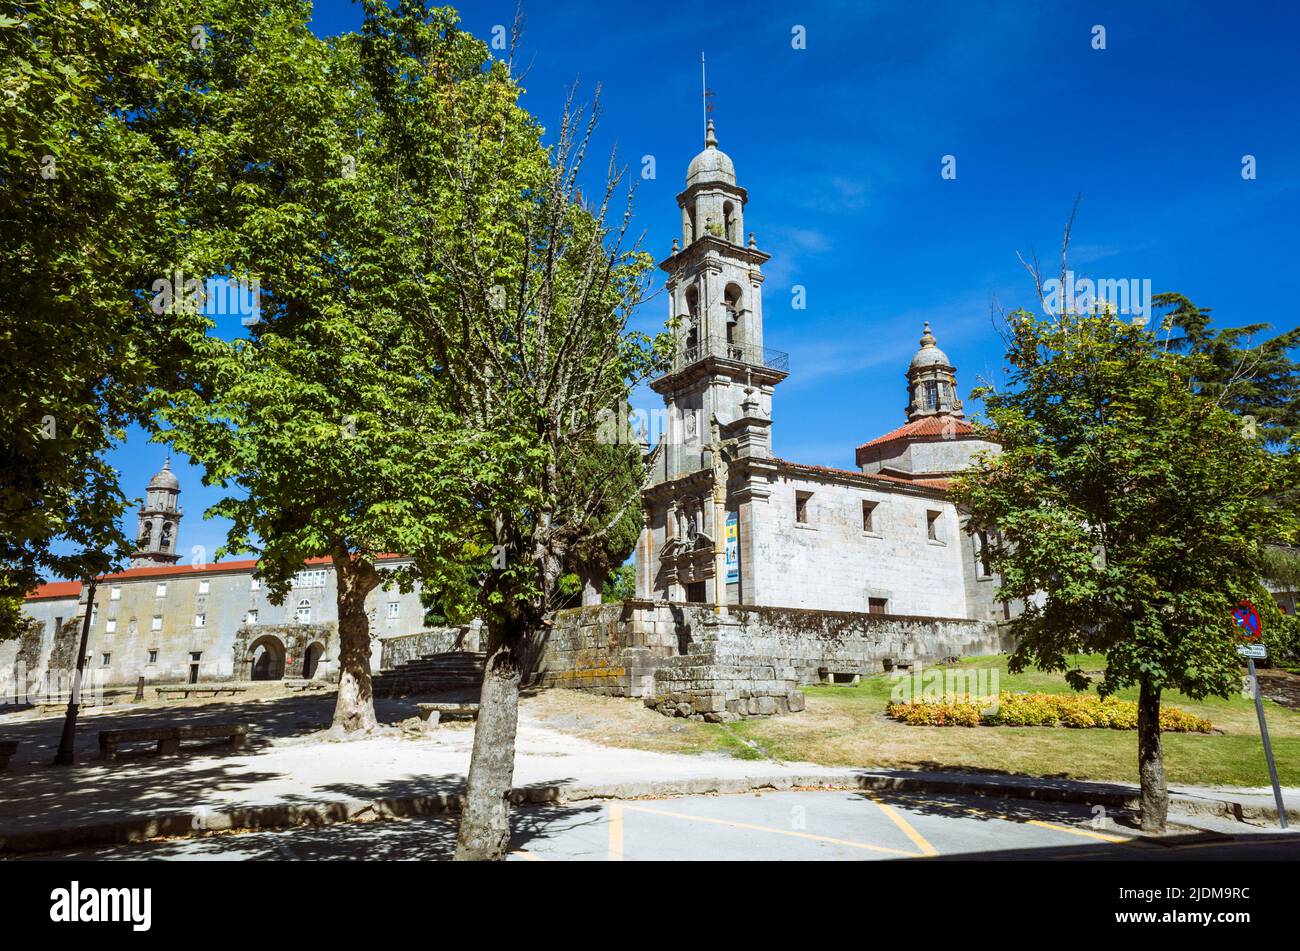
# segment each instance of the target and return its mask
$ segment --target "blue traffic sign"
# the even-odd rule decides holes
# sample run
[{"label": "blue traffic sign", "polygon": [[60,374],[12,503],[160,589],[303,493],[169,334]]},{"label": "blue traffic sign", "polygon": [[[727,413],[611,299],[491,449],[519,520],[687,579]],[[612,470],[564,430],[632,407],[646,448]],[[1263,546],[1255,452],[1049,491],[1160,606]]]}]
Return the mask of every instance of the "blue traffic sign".
[{"label": "blue traffic sign", "polygon": [[1258,611],[1251,602],[1243,600],[1233,612],[1233,617],[1236,624],[1242,628],[1242,638],[1246,640],[1259,640],[1261,636],[1261,624]]}]

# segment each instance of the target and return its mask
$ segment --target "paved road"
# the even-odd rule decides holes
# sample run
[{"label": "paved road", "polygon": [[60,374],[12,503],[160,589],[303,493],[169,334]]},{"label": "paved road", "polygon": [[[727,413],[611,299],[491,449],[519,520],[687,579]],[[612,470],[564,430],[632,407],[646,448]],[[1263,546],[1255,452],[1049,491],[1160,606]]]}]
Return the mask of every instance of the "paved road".
[{"label": "paved road", "polygon": [[[1200,817],[1182,821],[1197,824],[1156,845],[1138,838],[1127,817],[1096,814],[1087,807],[965,796],[873,795],[860,792],[810,791],[627,801],[606,801],[516,810],[510,859],[518,861],[619,860],[873,860],[914,858],[1212,860],[1225,859],[1300,860],[1300,835]],[[448,859],[454,846],[454,819],[411,819],[176,840],[94,850],[58,852],[29,858],[192,860]]]}]

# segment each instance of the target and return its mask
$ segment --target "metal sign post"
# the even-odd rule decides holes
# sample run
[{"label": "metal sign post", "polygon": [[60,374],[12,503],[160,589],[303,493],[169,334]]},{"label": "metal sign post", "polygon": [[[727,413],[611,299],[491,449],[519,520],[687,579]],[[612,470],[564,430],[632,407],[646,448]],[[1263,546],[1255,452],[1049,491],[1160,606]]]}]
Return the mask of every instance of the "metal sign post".
[{"label": "metal sign post", "polygon": [[1267,764],[1281,827],[1285,831],[1289,826],[1268,732],[1254,659],[1267,659],[1267,650],[1261,639],[1262,627],[1257,609],[1249,601],[1242,601],[1234,612],[1234,620],[1238,626],[1243,628],[1242,638],[1245,643],[1237,647],[1238,654],[1247,659],[1248,670]]}]

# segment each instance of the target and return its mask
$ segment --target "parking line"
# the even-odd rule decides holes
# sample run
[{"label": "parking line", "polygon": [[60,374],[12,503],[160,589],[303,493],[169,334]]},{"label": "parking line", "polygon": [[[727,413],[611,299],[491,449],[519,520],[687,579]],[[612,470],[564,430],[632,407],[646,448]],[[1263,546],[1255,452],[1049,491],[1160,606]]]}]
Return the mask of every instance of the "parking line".
[{"label": "parking line", "polygon": [[608,861],[623,861],[624,855],[623,806],[618,803],[610,803],[608,807],[609,818],[608,841]]},{"label": "parking line", "polygon": [[939,851],[930,844],[903,816],[890,806],[878,798],[871,797],[871,801],[875,803],[880,809],[921,851],[923,855],[928,857],[939,855]]},{"label": "parking line", "polygon": [[1133,842],[1133,837],[1115,836],[1038,820],[1026,820],[1026,824],[1094,839],[1111,843],[1119,843],[1123,844]]},{"label": "parking line", "polygon": [[897,849],[807,833],[727,820],[680,813],[624,803],[623,808],[632,811],[746,830],[763,832],[860,849],[907,857],[916,857],[915,853]]}]

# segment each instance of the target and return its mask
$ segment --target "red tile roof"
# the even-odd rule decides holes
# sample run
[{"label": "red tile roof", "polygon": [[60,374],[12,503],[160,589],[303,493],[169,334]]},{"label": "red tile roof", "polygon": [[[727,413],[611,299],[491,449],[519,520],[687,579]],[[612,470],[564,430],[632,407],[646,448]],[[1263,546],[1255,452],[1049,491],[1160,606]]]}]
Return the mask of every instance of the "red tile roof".
[{"label": "red tile roof", "polygon": [[917,437],[945,437],[950,438],[975,434],[975,428],[963,419],[944,414],[933,416],[922,417],[863,444],[859,449],[880,445],[898,440]]},{"label": "red tile roof", "polygon": [[78,581],[58,581],[40,585],[26,596],[26,600],[50,599],[79,597],[82,584]]},{"label": "red tile roof", "polygon": [[[236,571],[250,571],[258,565],[258,559],[244,559],[215,563],[203,566],[187,565],[148,566],[128,569],[121,572],[100,576],[100,583],[124,580],[137,580],[154,577],[166,577],[187,574],[206,574]],[[42,584],[26,596],[25,600],[31,600],[80,597],[82,582],[75,581],[58,581]],[[305,559],[304,566],[329,565],[332,560],[328,557]],[[397,554],[383,554],[376,556],[376,560],[389,560],[405,557]]]}]

